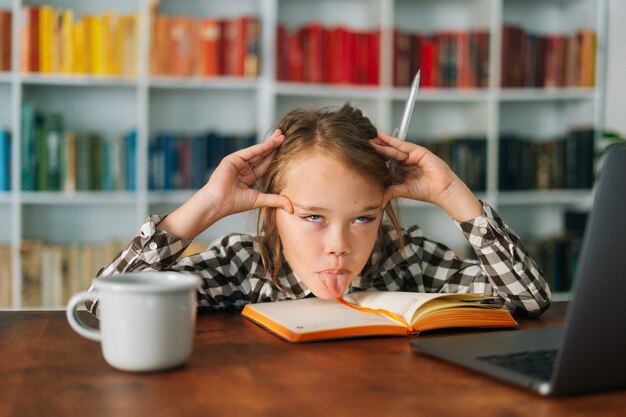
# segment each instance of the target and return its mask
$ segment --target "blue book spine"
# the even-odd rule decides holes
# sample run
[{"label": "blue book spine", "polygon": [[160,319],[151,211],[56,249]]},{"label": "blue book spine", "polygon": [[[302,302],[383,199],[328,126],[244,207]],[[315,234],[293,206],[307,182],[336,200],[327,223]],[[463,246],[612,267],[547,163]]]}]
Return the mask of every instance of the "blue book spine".
[{"label": "blue book spine", "polygon": [[126,135],[125,142],[125,148],[126,182],[126,189],[130,191],[136,191],[137,187],[136,172],[137,136],[137,133],[135,129]]},{"label": "blue book spine", "polygon": [[11,182],[11,140],[9,132],[5,128],[0,127],[0,191],[9,191]]}]

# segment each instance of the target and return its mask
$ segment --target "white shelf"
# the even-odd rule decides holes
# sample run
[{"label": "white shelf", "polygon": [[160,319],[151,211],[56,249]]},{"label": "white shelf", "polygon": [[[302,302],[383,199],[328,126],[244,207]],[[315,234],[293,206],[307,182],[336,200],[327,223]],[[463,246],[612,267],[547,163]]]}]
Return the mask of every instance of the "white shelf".
[{"label": "white shelf", "polygon": [[509,88],[505,89],[501,89],[497,93],[499,101],[556,101],[579,100],[592,100],[596,98],[596,90],[591,88],[556,88],[552,89],[534,88]]},{"label": "white shelf", "polygon": [[227,77],[201,78],[203,77],[184,77],[164,76],[160,77],[152,76],[149,79],[148,84],[151,88],[174,89],[204,89],[227,90],[256,90],[259,86],[259,81],[255,78]]},{"label": "white shelf", "polygon": [[0,204],[8,204],[12,203],[13,199],[13,194],[9,191],[4,191],[0,192]]},{"label": "white shelf", "polygon": [[345,98],[379,99],[383,90],[377,86],[363,86],[343,84],[332,84],[334,85],[316,83],[277,82],[275,88],[276,94],[284,96],[315,97]]},{"label": "white shelf", "polygon": [[0,72],[0,84],[6,83],[10,83],[12,80],[12,73],[8,72]]},{"label": "white shelf", "polygon": [[66,86],[72,86],[87,87],[91,86],[106,87],[135,87],[137,83],[137,78],[129,78],[109,76],[101,76],[70,74],[21,74],[19,78],[23,85],[29,85]]},{"label": "white shelf", "polygon": [[121,204],[128,205],[136,204],[137,200],[137,194],[133,192],[123,192],[117,191],[113,192],[105,191],[95,191],[68,193],[62,192],[41,192],[24,192],[20,193],[20,200],[22,204],[35,205],[117,205]]},{"label": "white shelf", "polygon": [[[445,89],[441,88],[437,89],[429,88],[421,88],[416,97],[416,102],[484,102],[492,98],[493,96],[492,92],[488,89]],[[408,88],[399,88],[398,87],[390,89],[390,96],[392,100],[404,101],[407,99],[409,90]]]},{"label": "white shelf", "polygon": [[547,190],[545,191],[510,191],[498,193],[497,201],[498,205],[509,206],[524,206],[547,205],[573,205],[590,207],[592,202],[592,192],[588,190]]}]

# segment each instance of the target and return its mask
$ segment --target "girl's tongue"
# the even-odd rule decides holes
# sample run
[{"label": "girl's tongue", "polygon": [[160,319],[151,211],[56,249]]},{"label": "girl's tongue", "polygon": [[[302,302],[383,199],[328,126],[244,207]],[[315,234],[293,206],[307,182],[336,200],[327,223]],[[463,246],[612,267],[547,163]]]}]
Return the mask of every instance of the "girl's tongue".
[{"label": "girl's tongue", "polygon": [[321,272],[318,274],[320,280],[325,287],[333,298],[337,298],[343,295],[348,287],[350,283],[349,278],[349,274],[346,270],[345,272]]}]

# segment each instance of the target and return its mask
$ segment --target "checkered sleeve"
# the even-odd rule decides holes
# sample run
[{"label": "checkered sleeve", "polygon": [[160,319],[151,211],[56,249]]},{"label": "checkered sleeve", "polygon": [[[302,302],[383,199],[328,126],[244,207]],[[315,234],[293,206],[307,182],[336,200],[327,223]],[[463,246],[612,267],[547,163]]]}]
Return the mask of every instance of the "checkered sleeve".
[{"label": "checkered sleeve", "polygon": [[[204,251],[185,257],[180,256],[192,241],[180,238],[158,229],[158,223],[165,217],[150,215],[141,227],[138,235],[112,261],[98,272],[96,279],[128,272],[149,271],[175,271],[196,274],[203,280],[197,290],[198,306],[212,309],[239,308],[248,303],[253,302],[275,301],[289,296],[296,297],[305,295],[297,282],[291,282],[287,292],[281,293],[264,271],[260,259],[260,255],[255,237],[247,234],[233,233],[226,236],[219,242],[211,246]],[[90,312],[99,318],[99,307],[97,302],[85,304]],[[94,288],[93,283],[89,290]]]},{"label": "checkered sleeve", "polygon": [[[413,226],[404,232],[405,248],[399,256],[403,262],[392,261],[408,273],[402,280],[403,273],[398,271],[396,282],[404,282],[403,286],[412,285],[407,289],[430,292],[463,293],[477,293],[490,294],[499,298],[505,307],[516,314],[530,316],[537,316],[547,309],[551,301],[551,292],[539,268],[526,251],[519,237],[509,228],[489,205],[483,202],[483,215],[464,222],[456,222],[476,254],[477,259],[462,258],[444,244],[426,238],[419,227]],[[392,275],[396,266],[387,270],[387,275]],[[392,289],[395,284],[388,282],[385,287]],[[406,284],[408,276],[412,283]]]},{"label": "checkered sleeve", "polygon": [[526,250],[521,240],[504,222],[493,208],[483,201],[483,215],[464,222],[456,222],[467,239],[477,256],[480,269],[485,272],[477,271],[478,281],[484,281],[492,287],[493,292],[503,300],[505,306],[515,313],[533,316],[539,315],[548,308],[551,302],[551,292],[541,270]]},{"label": "checkered sleeve", "polygon": [[[142,225],[138,235],[107,265],[100,269],[95,278],[116,275],[127,272],[150,271],[169,270],[191,241],[186,239],[179,238],[157,228],[158,223],[163,220],[166,216],[150,215]],[[99,317],[99,301],[91,302],[85,302],[88,311]],[[95,288],[93,282],[87,291],[91,291]]]}]

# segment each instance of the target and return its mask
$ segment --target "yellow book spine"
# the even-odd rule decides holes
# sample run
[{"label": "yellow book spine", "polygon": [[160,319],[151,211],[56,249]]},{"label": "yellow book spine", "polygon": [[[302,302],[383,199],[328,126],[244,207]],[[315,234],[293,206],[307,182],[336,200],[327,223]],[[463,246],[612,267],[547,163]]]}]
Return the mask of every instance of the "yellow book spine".
[{"label": "yellow book spine", "polygon": [[87,50],[86,27],[85,20],[81,19],[74,24],[73,29],[74,59],[74,72],[82,74],[87,73],[88,71],[86,56]]},{"label": "yellow book spine", "polygon": [[68,9],[63,12],[62,16],[61,39],[61,72],[66,73],[72,73],[76,72],[75,57],[75,48],[74,25],[74,16],[73,11]]},{"label": "yellow book spine", "polygon": [[55,11],[52,6],[41,6],[39,14],[39,56],[40,72],[45,73],[49,73],[53,72],[54,60],[54,31]]},{"label": "yellow book spine", "polygon": [[105,58],[103,26],[103,17],[101,16],[95,15],[90,17],[88,27],[89,25],[89,44],[91,45],[90,52],[91,53],[90,60],[90,65],[91,73],[95,75],[105,75]]}]

